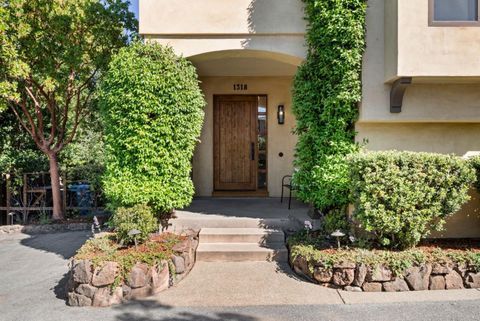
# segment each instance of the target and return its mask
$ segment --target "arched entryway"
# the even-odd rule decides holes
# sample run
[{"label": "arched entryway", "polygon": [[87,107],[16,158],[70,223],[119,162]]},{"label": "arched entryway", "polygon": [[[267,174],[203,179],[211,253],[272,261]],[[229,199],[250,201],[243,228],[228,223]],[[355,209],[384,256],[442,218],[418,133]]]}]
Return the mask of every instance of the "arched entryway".
[{"label": "arched entryway", "polygon": [[[226,50],[205,53],[188,57],[197,68],[207,103],[205,120],[200,141],[195,152],[193,163],[193,175],[197,196],[262,196],[279,197],[281,190],[281,178],[293,171],[293,161],[296,138],[292,132],[295,125],[295,120],[291,112],[291,91],[293,78],[302,58],[274,52],[254,50]],[[278,121],[278,112],[281,108],[285,115],[283,123]]]}]

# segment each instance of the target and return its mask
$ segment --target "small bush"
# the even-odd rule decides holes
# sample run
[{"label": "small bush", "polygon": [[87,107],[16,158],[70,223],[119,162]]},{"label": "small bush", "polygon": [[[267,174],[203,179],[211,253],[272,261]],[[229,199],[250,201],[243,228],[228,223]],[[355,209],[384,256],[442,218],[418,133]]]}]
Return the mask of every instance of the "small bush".
[{"label": "small bush", "polygon": [[470,162],[476,173],[476,178],[475,185],[474,183],[476,190],[480,192],[480,156],[476,156],[472,158],[471,157]]},{"label": "small bush", "polygon": [[469,200],[468,191],[475,179],[475,174],[469,162],[452,155],[446,155],[423,153],[389,151],[381,152],[362,153],[351,157],[350,162],[353,197],[355,205],[354,219],[360,223],[360,227],[370,233],[373,240],[386,247],[393,248],[407,248],[415,246],[423,238],[427,236],[432,229],[440,231],[445,223],[445,218],[459,210],[462,204]]},{"label": "small bush", "polygon": [[[158,223],[152,212],[151,208],[145,205],[137,205],[128,209],[123,207],[117,209],[112,218],[111,222],[117,234],[117,239],[125,244],[132,244],[136,238],[138,242],[143,242],[147,240],[150,234],[158,229]],[[140,234],[133,236],[128,235],[129,232],[134,229],[140,231]]]}]

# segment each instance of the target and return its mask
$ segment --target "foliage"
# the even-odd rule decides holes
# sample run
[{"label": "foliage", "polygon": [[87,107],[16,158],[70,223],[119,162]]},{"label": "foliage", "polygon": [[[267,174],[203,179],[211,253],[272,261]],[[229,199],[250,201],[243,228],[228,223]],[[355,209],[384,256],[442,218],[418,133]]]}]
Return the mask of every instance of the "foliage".
[{"label": "foliage", "polygon": [[124,29],[136,30],[134,15],[128,11],[128,1],[118,0],[78,0],[74,1],[46,0],[0,0],[0,91],[0,112],[8,112],[15,116],[18,122],[31,137],[37,149],[48,157],[50,166],[54,219],[62,219],[58,156],[59,152],[74,140],[78,128],[90,110],[96,84],[102,72],[107,66],[113,53],[125,45],[128,39]]},{"label": "foliage", "polygon": [[64,149],[60,155],[60,162],[62,170],[67,173],[68,182],[77,181],[87,182],[93,186],[96,190],[100,190],[101,186],[101,178],[104,172],[105,166],[105,158],[103,136],[103,127],[100,121],[100,113],[94,112],[91,117],[87,117],[83,126],[77,131],[76,139]]},{"label": "foliage", "polygon": [[130,206],[140,203],[148,204],[159,214],[170,214],[174,208],[182,208],[191,202],[194,190],[190,175],[194,148],[200,134],[204,114],[203,109],[205,103],[194,66],[188,60],[176,56],[171,48],[163,47],[158,44],[134,42],[127,48],[122,49],[114,58],[101,87],[100,101],[105,125],[105,137],[107,158],[106,171],[104,178],[104,190],[113,206]]},{"label": "foliage", "polygon": [[479,191],[480,193],[480,156],[476,156],[472,158],[471,157],[470,162],[476,173],[476,178],[475,183],[474,185],[478,192]]},{"label": "foliage", "polygon": [[[158,223],[151,210],[148,206],[139,204],[129,208],[118,208],[113,215],[111,219],[111,225],[115,230],[118,239],[125,244],[130,244],[134,243],[135,239],[139,242],[143,242],[147,240],[150,234],[158,229]],[[138,230],[140,234],[133,236],[128,233],[133,230]]]},{"label": "foliage", "polygon": [[349,183],[348,167],[345,156],[357,151],[358,147],[354,142],[354,123],[357,118],[357,104],[361,98],[361,76],[362,56],[365,45],[365,18],[366,4],[364,0],[304,0],[306,17],[308,24],[307,36],[308,54],[306,61],[298,70],[294,81],[293,110],[297,120],[296,132],[299,139],[297,144],[295,165],[299,171],[294,175],[295,183],[299,188],[297,195],[303,200],[312,204],[324,213],[346,206],[349,202]]},{"label": "foliage", "polygon": [[474,171],[468,162],[456,156],[424,153],[389,151],[385,152],[374,152],[359,154],[351,157],[349,163],[351,170],[352,190],[356,208],[353,216],[367,232],[371,232],[371,237],[382,245],[391,248],[407,248],[415,246],[421,239],[429,235],[431,230],[441,230],[445,222],[445,218],[459,210],[462,204],[469,200],[468,191],[474,181]]},{"label": "foliage", "polygon": [[332,233],[337,230],[347,233],[350,231],[350,224],[348,218],[346,214],[346,210],[343,206],[343,208],[331,210],[329,213],[324,216],[322,227],[323,231],[326,235],[330,235]]},{"label": "foliage", "polygon": [[356,247],[350,248],[346,247],[339,250],[330,248],[319,242],[318,238],[310,238],[301,231],[288,239],[291,256],[293,262],[297,256],[303,256],[307,261],[312,271],[314,267],[320,263],[327,268],[333,268],[334,264],[349,262],[359,264],[364,264],[372,268],[379,265],[383,265],[391,269],[396,275],[400,275],[408,268],[426,263],[441,263],[464,264],[477,271],[480,271],[480,248],[477,246],[465,245],[461,244],[457,247],[451,246],[452,247],[432,244],[402,251],[393,251],[377,249],[367,249]]},{"label": "foliage", "polygon": [[162,235],[149,239],[143,244],[137,247],[123,248],[115,241],[113,236],[109,236],[90,239],[80,248],[75,256],[76,260],[90,260],[95,267],[103,266],[107,262],[114,262],[118,263],[120,270],[119,277],[114,284],[118,284],[123,280],[125,280],[136,263],[144,263],[151,267],[158,265],[165,260],[169,260],[173,254],[172,247],[181,241],[183,237],[170,233],[163,233]]}]

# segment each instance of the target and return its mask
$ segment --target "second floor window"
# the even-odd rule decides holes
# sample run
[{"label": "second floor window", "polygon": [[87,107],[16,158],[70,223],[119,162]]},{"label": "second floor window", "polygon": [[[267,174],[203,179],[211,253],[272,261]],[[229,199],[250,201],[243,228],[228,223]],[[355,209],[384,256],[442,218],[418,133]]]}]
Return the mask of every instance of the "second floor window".
[{"label": "second floor window", "polygon": [[430,0],[430,24],[435,25],[473,25],[480,24],[479,19],[479,0]]}]

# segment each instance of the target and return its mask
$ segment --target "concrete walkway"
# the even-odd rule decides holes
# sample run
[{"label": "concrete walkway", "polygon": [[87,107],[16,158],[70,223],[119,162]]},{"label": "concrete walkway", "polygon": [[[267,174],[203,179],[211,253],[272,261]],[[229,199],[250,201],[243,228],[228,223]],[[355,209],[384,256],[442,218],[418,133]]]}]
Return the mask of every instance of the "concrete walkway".
[{"label": "concrete walkway", "polygon": [[116,321],[202,321],[313,320],[354,320],[358,321],[375,320],[383,321],[418,320],[478,320],[480,313],[480,291],[474,290],[402,293],[347,293],[325,288],[297,279],[288,266],[271,263],[198,263],[187,278],[176,287],[151,298],[105,309],[87,308],[73,308],[66,306],[64,288],[69,259],[88,237],[86,231],[30,236],[22,234],[0,238],[0,321],[83,321],[87,320]]}]

